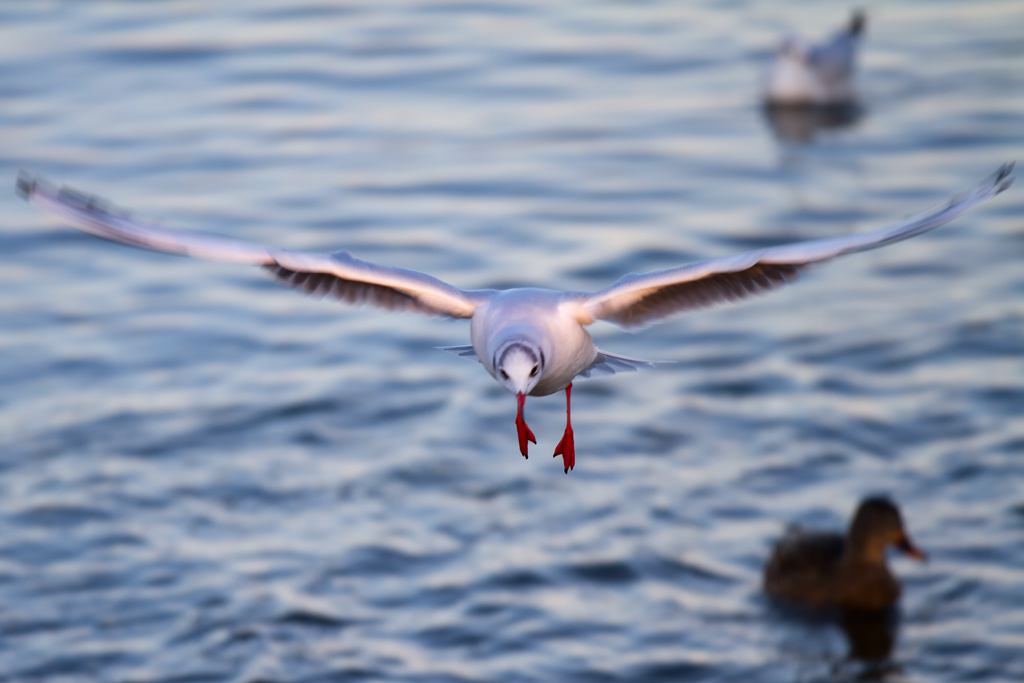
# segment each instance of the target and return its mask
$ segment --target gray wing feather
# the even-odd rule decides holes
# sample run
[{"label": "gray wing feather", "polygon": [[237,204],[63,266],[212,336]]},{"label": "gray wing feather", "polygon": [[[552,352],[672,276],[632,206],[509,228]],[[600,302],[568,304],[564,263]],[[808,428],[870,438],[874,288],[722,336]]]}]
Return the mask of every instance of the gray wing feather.
[{"label": "gray wing feather", "polygon": [[631,372],[646,368],[651,368],[658,364],[669,363],[673,361],[646,360],[633,358],[612,353],[598,349],[597,357],[588,367],[576,375],[577,378],[587,378],[614,375],[619,372]]},{"label": "gray wing feather", "polygon": [[472,345],[466,345],[464,346],[448,346],[436,347],[434,348],[456,354],[461,357],[467,358],[481,362]]},{"label": "gray wing feather", "polygon": [[702,261],[641,275],[628,274],[609,287],[584,299],[583,306],[593,318],[607,320],[629,330],[641,329],[675,313],[724,301],[738,299],[770,289],[796,279],[808,265],[843,255],[876,248],[916,236],[946,223],[1006,189],[1013,181],[1009,176],[1014,164],[1007,163],[972,190],[955,197],[946,205],[889,227],[865,233],[807,241]]}]

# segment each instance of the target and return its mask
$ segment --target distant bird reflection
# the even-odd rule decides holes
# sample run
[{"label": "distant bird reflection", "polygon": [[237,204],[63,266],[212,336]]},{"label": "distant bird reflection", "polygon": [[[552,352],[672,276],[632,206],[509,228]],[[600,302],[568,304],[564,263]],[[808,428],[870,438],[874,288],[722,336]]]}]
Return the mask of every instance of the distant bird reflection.
[{"label": "distant bird reflection", "polygon": [[836,105],[787,105],[765,104],[763,110],[765,118],[777,139],[781,142],[793,144],[806,144],[814,141],[820,131],[835,131],[852,126],[862,119],[867,111],[856,102]]}]

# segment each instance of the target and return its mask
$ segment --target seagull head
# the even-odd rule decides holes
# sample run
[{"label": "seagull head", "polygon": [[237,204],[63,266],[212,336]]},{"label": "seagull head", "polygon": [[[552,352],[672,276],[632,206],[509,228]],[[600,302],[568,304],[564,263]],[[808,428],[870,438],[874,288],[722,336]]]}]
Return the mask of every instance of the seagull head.
[{"label": "seagull head", "polygon": [[515,338],[507,342],[500,347],[495,355],[493,364],[495,377],[504,388],[517,396],[529,394],[540,380],[544,371],[544,354],[537,344],[528,339],[522,338]]}]

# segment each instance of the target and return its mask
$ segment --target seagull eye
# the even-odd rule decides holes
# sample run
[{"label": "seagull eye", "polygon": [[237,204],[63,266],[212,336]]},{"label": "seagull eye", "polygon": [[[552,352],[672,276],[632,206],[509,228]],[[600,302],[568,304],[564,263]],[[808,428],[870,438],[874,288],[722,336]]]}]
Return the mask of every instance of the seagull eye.
[{"label": "seagull eye", "polygon": [[500,372],[501,376],[506,380],[510,379],[509,378],[509,374],[508,376],[507,372],[502,369]]},{"label": "seagull eye", "polygon": [[530,376],[532,377],[537,375],[538,370],[538,366],[536,365],[531,369]]}]

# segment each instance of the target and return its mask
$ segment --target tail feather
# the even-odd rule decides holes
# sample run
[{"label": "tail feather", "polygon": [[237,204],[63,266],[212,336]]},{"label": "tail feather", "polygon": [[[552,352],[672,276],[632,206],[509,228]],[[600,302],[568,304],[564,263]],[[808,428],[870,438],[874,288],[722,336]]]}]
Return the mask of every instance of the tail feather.
[{"label": "tail feather", "polygon": [[630,372],[645,368],[651,368],[658,364],[669,363],[673,361],[650,360],[638,359],[611,353],[598,349],[597,358],[586,368],[575,377],[584,378],[606,376],[622,372]]},{"label": "tail feather", "polygon": [[862,9],[858,9],[853,12],[848,29],[850,36],[857,37],[863,33],[866,23],[866,14]]}]

